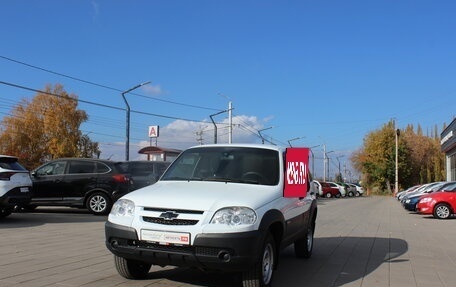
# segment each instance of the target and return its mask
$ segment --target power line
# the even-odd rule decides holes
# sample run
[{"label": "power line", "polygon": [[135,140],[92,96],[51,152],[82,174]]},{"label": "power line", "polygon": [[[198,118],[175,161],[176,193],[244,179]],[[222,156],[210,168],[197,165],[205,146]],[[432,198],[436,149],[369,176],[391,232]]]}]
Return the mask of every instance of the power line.
[{"label": "power line", "polygon": [[[82,79],[72,76],[57,72],[47,69],[33,65],[17,60],[7,57],[0,55],[2,59],[32,68],[63,77],[67,78],[87,84],[114,91],[122,93],[123,90],[116,88],[100,84],[90,81]],[[135,93],[131,93],[129,94],[153,100],[163,102],[176,105],[184,106],[194,108],[210,110],[215,111],[222,111],[218,109],[206,107],[177,102],[158,98],[139,94]]]},{"label": "power line", "polygon": [[[201,122],[205,123],[205,121],[198,120],[188,119],[177,117],[151,113],[134,110],[131,110],[132,113],[134,113],[151,116],[159,117],[169,119],[177,120],[181,120],[191,122]],[[26,90],[34,92],[39,93],[45,94],[57,97],[62,98],[62,96],[57,94],[52,93],[36,89],[27,87],[20,85],[12,83],[1,81],[0,80],[0,84],[8,85],[9,86]],[[79,102],[93,105],[101,107],[113,109],[118,110],[125,111],[125,109],[109,105],[97,103],[85,100],[69,98],[70,99]]]}]

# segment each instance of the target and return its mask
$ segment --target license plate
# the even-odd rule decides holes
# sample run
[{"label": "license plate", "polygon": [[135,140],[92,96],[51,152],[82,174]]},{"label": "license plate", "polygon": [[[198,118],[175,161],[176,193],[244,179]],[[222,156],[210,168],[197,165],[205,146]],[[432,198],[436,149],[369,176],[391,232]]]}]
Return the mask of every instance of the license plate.
[{"label": "license plate", "polygon": [[170,232],[161,231],[147,230],[141,230],[141,239],[147,241],[167,245],[171,244],[188,245],[190,244],[190,233]]},{"label": "license plate", "polygon": [[25,192],[29,192],[29,188],[27,187],[21,187],[20,190],[20,192],[25,193]]}]

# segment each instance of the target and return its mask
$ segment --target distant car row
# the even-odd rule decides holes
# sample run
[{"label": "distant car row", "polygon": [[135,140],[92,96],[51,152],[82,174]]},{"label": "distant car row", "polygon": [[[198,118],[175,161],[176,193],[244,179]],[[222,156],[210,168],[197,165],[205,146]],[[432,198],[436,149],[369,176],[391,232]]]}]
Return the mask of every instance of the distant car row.
[{"label": "distant car row", "polygon": [[346,183],[326,182],[314,180],[313,182],[318,190],[318,195],[321,197],[329,198],[333,197],[338,198],[347,196],[349,197],[358,196],[362,196],[365,190],[359,184],[351,183]]},{"label": "distant car row", "polygon": [[5,156],[0,156],[0,217],[8,216],[16,206],[26,209],[31,210],[39,206],[66,206],[86,208],[93,214],[107,214],[116,200],[125,194],[136,189],[155,183],[168,166],[169,162],[141,161],[117,162],[98,159],[64,158],[51,161],[41,166],[29,173],[18,161],[17,157]]},{"label": "distant car row", "polygon": [[434,182],[426,184],[414,186],[396,194],[396,197],[401,203],[404,208],[410,211],[415,211],[420,214],[431,215],[439,219],[446,219],[456,213],[456,182],[452,181],[443,181],[441,182]]}]

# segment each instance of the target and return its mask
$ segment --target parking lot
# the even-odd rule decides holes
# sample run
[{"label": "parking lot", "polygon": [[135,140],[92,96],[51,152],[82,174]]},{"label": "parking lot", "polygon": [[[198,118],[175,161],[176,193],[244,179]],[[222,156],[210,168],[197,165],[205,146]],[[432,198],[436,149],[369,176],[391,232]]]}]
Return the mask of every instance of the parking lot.
[{"label": "parking lot", "polygon": [[[393,197],[359,197],[361,198],[320,199],[313,257],[307,260],[294,258],[293,248],[289,248],[281,253],[279,266],[273,281],[273,286],[400,286],[454,286],[456,279],[456,218],[439,220],[405,211]],[[0,220],[0,286],[135,286],[240,286],[239,277],[234,274],[205,273],[195,269],[153,266],[147,279],[138,281],[127,280],[118,275],[114,267],[112,254],[104,246],[104,228],[105,216],[95,216],[82,209],[40,207],[31,213],[17,213]]]}]

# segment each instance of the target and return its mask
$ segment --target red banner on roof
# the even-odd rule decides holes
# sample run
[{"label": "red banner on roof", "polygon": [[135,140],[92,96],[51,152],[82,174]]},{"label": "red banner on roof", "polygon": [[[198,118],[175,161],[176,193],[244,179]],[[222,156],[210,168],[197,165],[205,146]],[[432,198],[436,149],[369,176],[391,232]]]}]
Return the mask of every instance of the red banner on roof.
[{"label": "red banner on roof", "polygon": [[284,197],[305,197],[308,191],[310,185],[309,180],[309,148],[287,148],[286,153],[285,180]]}]

